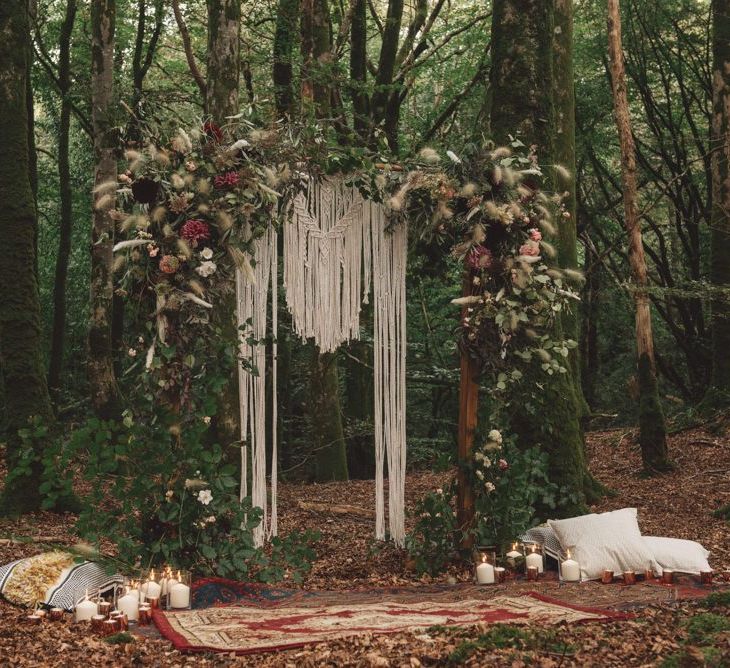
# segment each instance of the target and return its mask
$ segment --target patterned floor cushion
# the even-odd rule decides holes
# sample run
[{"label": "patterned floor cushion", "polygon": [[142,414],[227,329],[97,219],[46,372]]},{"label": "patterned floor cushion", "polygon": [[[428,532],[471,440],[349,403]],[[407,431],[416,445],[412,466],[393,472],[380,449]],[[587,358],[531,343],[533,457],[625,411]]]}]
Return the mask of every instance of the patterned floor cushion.
[{"label": "patterned floor cushion", "polygon": [[82,598],[86,590],[92,593],[98,590],[107,591],[123,580],[117,575],[109,575],[103,567],[97,563],[89,561],[77,562],[73,554],[60,551],[54,551],[15,561],[0,567],[0,595],[9,602],[21,606],[34,607],[39,603],[52,607],[58,607],[72,611],[76,599]]}]

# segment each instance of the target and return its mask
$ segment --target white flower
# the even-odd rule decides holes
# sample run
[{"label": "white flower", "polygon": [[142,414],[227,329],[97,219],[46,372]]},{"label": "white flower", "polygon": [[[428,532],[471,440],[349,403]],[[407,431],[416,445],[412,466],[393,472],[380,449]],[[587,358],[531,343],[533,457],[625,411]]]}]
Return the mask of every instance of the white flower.
[{"label": "white flower", "polygon": [[199,491],[197,497],[199,502],[204,505],[208,505],[212,500],[213,497],[211,492],[208,488],[203,490]]},{"label": "white flower", "polygon": [[209,247],[205,247],[200,252],[200,256],[205,260],[211,260],[213,256],[213,251]]},{"label": "white flower", "polygon": [[484,464],[485,468],[487,468],[491,467],[492,463],[492,462],[489,458],[485,457],[484,460]]},{"label": "white flower", "polygon": [[437,488],[436,490],[436,494],[440,495],[444,493],[443,492],[442,488]]},{"label": "white flower", "polygon": [[214,261],[206,260],[197,267],[196,271],[200,276],[204,277],[208,277],[217,271],[217,266]]},{"label": "white flower", "polygon": [[174,494],[174,491],[172,490],[167,490],[165,496],[167,501],[170,501],[172,498]]},{"label": "white flower", "polygon": [[206,520],[207,523],[215,523],[216,521],[216,517],[213,515],[210,516],[206,518]]},{"label": "white flower", "polygon": [[502,443],[503,439],[502,435],[501,434],[498,430],[494,429],[489,432],[488,437],[489,440],[498,443]]},{"label": "white flower", "polygon": [[131,357],[136,357],[137,353],[136,349],[132,348],[131,347],[128,351],[128,355]]},{"label": "white flower", "polygon": [[203,422],[207,425],[210,425],[211,423],[211,417],[209,416],[205,416],[202,418]]},{"label": "white flower", "polygon": [[491,482],[486,482],[485,485],[485,489],[488,493],[493,491],[496,489],[494,484]]},{"label": "white flower", "polygon": [[485,479],[484,478],[484,475],[482,471],[481,470],[477,470],[476,473],[477,477],[481,480]]}]

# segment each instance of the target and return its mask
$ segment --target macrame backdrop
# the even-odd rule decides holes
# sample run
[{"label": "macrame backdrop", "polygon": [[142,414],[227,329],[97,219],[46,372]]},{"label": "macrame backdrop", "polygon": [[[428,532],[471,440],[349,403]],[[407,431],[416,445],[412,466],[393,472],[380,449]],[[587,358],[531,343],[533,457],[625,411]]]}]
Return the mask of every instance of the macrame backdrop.
[{"label": "macrame backdrop", "polygon": [[[386,456],[388,467],[388,506],[390,538],[401,547],[405,538],[404,513],[404,481],[406,458],[405,421],[406,310],[405,285],[407,230],[404,224],[388,229],[383,205],[364,199],[356,188],[348,187],[342,179],[310,180],[305,191],[299,193],[292,203],[291,220],[284,225],[284,283],[287,307],[292,315],[294,331],[304,340],[312,338],[322,353],[335,351],[343,342],[360,338],[360,313],[362,303],[367,303],[371,284],[374,298],[374,376],[375,398],[374,416],[376,471],[376,538],[385,539],[384,473]],[[271,511],[267,516],[266,497],[265,413],[266,397],[264,346],[250,346],[244,342],[240,350],[260,371],[256,377],[241,369],[240,378],[242,441],[251,445],[252,477],[252,504],[263,508],[265,521],[255,535],[257,544],[276,532],[276,486],[275,453],[272,463]],[[240,271],[237,276],[239,326],[251,318],[254,339],[265,337],[269,285],[272,285],[272,326],[276,328],[276,232],[270,232],[255,243],[256,285],[247,283]],[[247,449],[242,447],[242,497],[247,494]],[[276,391],[276,374],[274,361],[272,380],[274,396]],[[275,433],[275,414],[272,418],[274,439]]]}]

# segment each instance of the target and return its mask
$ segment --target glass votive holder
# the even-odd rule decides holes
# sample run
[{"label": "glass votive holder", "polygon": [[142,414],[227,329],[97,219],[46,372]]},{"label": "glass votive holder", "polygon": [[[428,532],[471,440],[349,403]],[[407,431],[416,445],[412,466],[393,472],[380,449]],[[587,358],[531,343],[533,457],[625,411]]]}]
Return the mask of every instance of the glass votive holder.
[{"label": "glass votive holder", "polygon": [[149,569],[151,570],[141,572],[140,582],[141,602],[155,598],[159,600],[162,594],[162,573],[157,569]]},{"label": "glass votive holder", "polygon": [[510,544],[509,549],[505,549],[505,562],[508,568],[515,572],[521,571],[524,567],[525,554],[524,551],[524,545],[519,542],[514,542]]},{"label": "glass votive holder", "polygon": [[525,567],[529,569],[531,567],[537,567],[539,575],[540,574],[544,573],[545,565],[545,558],[542,546],[536,543],[532,543],[525,546]]},{"label": "glass votive holder", "polygon": [[581,582],[581,576],[580,565],[569,549],[564,553],[560,551],[558,558],[558,568],[559,580],[563,582]]},{"label": "glass votive holder", "polygon": [[172,571],[172,576],[167,580],[166,601],[166,608],[169,610],[180,610],[191,609],[192,603],[192,576],[190,571],[182,570]]},{"label": "glass votive holder", "polygon": [[492,546],[478,546],[473,553],[475,573],[475,579],[477,583],[482,585],[495,584],[496,580],[495,576],[496,556],[496,552]]}]

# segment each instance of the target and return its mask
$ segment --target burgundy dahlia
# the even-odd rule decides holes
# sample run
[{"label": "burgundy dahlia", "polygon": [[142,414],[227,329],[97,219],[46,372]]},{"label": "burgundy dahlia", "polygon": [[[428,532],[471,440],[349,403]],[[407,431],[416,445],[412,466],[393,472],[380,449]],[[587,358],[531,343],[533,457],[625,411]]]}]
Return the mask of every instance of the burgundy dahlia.
[{"label": "burgundy dahlia", "polygon": [[230,171],[223,174],[215,176],[214,181],[216,188],[222,189],[234,187],[238,185],[239,181],[239,174],[235,171]]},{"label": "burgundy dahlia", "polygon": [[211,139],[217,143],[221,142],[223,138],[223,134],[219,126],[211,121],[205,121],[203,128],[205,133],[207,137]]},{"label": "burgundy dahlia", "polygon": [[194,246],[197,246],[198,242],[210,239],[210,229],[207,223],[198,219],[188,219],[183,225],[180,231],[180,236]]},{"label": "burgundy dahlia", "polygon": [[488,269],[492,265],[493,257],[491,251],[486,247],[482,245],[475,245],[469,252],[466,259],[467,264],[471,269],[476,270]]}]

